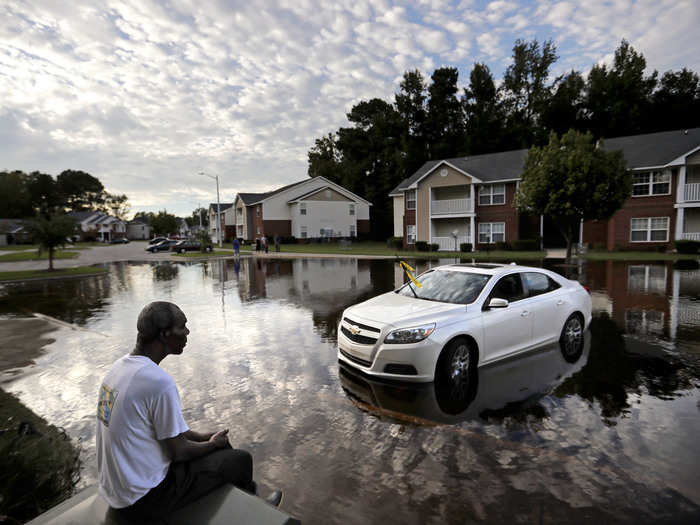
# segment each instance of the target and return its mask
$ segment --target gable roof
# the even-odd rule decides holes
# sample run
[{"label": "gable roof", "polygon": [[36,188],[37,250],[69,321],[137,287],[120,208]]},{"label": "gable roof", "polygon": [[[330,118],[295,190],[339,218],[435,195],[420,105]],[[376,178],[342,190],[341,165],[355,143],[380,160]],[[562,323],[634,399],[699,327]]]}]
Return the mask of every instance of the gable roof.
[{"label": "gable roof", "polygon": [[[621,150],[626,160],[628,169],[668,166],[680,161],[680,158],[700,148],[700,128],[687,129],[621,137],[603,140],[603,149],[607,151]],[[484,182],[495,182],[520,179],[529,149],[516,150],[465,157],[428,161],[412,175],[405,179],[390,192],[389,196],[399,196],[443,163],[447,164]]]},{"label": "gable roof", "polygon": [[214,209],[213,210],[216,214],[218,210],[219,214],[220,213],[232,207],[234,203],[222,203],[220,204],[220,208],[221,209],[217,210],[217,203],[210,203],[209,208],[210,210]]},{"label": "gable roof", "polygon": [[326,185],[315,189],[303,194],[293,198],[287,201],[288,205],[289,204],[303,200],[307,198],[324,190],[329,189],[346,198],[348,197],[341,194],[334,189],[330,186]]},{"label": "gable roof", "polygon": [[681,157],[700,147],[700,127],[691,129],[668,131],[641,135],[629,136],[607,139],[603,139],[603,147],[606,151],[621,150],[627,162],[627,167],[631,169],[649,167],[659,167],[669,165]]},{"label": "gable roof", "polygon": [[[339,188],[339,193],[345,193],[353,196],[353,198],[361,201],[371,206],[372,204],[368,201],[339,185],[328,180],[321,176],[311,177],[279,188],[265,193],[239,193],[238,195],[247,207],[249,206],[263,201],[275,195],[293,188],[293,187],[300,186],[315,180],[323,180],[329,185],[325,187]],[[312,190],[314,193],[316,190]]]}]

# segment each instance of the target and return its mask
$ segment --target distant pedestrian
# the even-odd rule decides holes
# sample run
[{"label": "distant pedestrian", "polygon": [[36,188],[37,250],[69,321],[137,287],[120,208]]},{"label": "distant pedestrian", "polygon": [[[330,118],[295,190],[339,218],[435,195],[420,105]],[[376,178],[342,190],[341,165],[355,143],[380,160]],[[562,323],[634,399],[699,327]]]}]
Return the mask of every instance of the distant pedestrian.
[{"label": "distant pedestrian", "polygon": [[237,237],[234,237],[233,242],[233,246],[234,254],[237,258],[240,254],[240,243]]},{"label": "distant pedestrian", "polygon": [[276,252],[280,252],[280,239],[279,235],[275,235],[274,239],[275,247]]},{"label": "distant pedestrian", "polygon": [[268,245],[266,236],[263,233],[261,244],[262,244],[262,248],[266,254],[267,252],[268,254]]},{"label": "distant pedestrian", "polygon": [[256,251],[260,251],[261,249],[261,242],[260,238],[256,237],[255,241],[256,245]]}]

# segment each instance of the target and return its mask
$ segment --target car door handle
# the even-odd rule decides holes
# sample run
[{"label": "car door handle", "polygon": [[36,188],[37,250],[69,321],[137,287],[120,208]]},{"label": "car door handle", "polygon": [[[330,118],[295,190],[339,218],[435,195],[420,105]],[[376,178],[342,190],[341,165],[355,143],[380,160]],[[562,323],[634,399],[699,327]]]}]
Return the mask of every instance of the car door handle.
[{"label": "car door handle", "polygon": [[564,300],[558,300],[556,303],[557,306],[560,306],[564,304]]},{"label": "car door handle", "polygon": [[527,311],[522,311],[521,314],[522,317],[527,317],[529,314],[529,312]]}]

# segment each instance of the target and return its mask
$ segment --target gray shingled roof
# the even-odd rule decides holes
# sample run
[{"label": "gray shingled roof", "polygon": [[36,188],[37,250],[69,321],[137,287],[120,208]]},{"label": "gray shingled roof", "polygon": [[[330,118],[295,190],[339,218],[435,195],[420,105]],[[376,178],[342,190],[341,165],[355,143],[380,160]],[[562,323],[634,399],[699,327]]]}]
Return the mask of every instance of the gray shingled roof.
[{"label": "gray shingled roof", "polygon": [[239,196],[246,206],[254,204],[272,196],[276,194],[311,180],[310,177],[306,179],[290,184],[271,191],[263,193],[238,193]]},{"label": "gray shingled roof", "polygon": [[[700,128],[621,137],[603,140],[603,148],[608,151],[622,150],[629,169],[666,165],[682,155],[700,146]],[[500,180],[511,180],[520,178],[528,151],[527,149],[510,151],[466,157],[428,161],[418,170],[391,191],[390,195],[400,193],[409,187],[441,162],[447,162],[459,169],[485,182],[496,182]]]},{"label": "gray shingled roof", "polygon": [[[232,204],[234,203],[221,203],[219,212],[223,212],[224,211],[234,205]],[[211,207],[216,214],[217,211],[217,203],[210,203],[210,209]]]}]

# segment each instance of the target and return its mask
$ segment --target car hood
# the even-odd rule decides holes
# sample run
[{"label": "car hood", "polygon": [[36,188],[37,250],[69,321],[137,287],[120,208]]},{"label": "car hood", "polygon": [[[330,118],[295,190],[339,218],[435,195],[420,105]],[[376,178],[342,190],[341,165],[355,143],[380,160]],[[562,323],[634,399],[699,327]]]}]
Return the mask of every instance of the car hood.
[{"label": "car hood", "polygon": [[444,315],[459,311],[464,312],[466,307],[463,305],[430,301],[422,299],[418,299],[401,295],[394,292],[389,292],[348,308],[345,313],[353,320],[362,320],[382,324],[390,324],[396,326],[405,326],[427,322],[434,322]]}]

